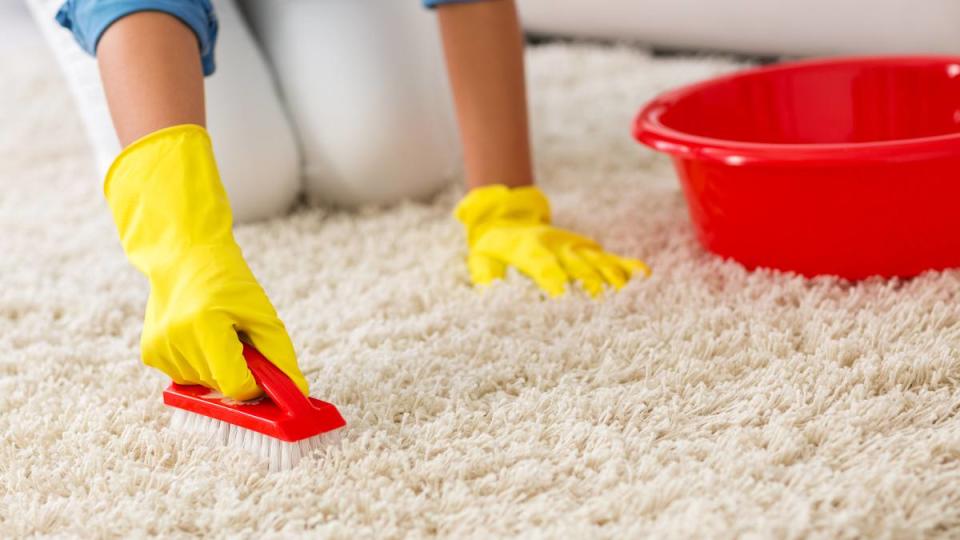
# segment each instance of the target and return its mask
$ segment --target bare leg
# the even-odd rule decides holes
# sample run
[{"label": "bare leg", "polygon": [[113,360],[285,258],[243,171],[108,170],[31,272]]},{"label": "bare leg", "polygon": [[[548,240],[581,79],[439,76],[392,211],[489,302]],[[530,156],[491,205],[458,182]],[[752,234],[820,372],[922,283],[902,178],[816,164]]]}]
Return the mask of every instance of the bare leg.
[{"label": "bare leg", "polygon": [[449,75],[453,91],[464,153],[467,181],[470,188],[491,184],[503,184],[514,187],[532,184],[533,178],[529,139],[524,75],[523,42],[514,0],[490,0],[481,2],[445,4],[437,8]]},{"label": "bare leg", "polygon": [[120,19],[105,32],[98,45],[97,56],[104,88],[114,125],[122,146],[126,146],[137,139],[162,128],[180,124],[194,124],[205,126],[205,114],[203,76],[200,53],[196,37],[190,28],[171,15],[157,12],[140,12]]}]

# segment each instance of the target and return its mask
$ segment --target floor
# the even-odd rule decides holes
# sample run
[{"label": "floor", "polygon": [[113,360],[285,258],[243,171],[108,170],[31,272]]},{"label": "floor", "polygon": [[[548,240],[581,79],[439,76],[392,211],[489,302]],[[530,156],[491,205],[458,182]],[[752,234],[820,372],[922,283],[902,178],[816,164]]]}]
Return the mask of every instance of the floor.
[{"label": "floor", "polygon": [[666,88],[738,67],[725,59],[653,58],[641,51],[614,47],[551,44],[530,49],[529,62],[538,175],[553,201],[557,223],[595,237],[613,250],[648,260],[655,274],[597,302],[578,292],[550,301],[518,274],[482,293],[468,286],[462,231],[449,213],[461,190],[456,185],[432,200],[359,213],[304,207],[288,217],[237,229],[239,241],[293,336],[314,394],[338,404],[350,424],[340,443],[324,448],[287,473],[270,474],[241,452],[210,448],[167,429],[170,414],[159,401],[165,379],[138,362],[138,340],[147,284],[123,259],[74,107],[45,51],[27,44],[10,53],[9,42],[0,53],[0,346],[0,525],[7,536],[135,537],[149,534],[350,538],[453,537],[632,537],[915,538],[960,536],[960,272],[931,273],[909,281],[875,281],[853,284],[745,269],[707,254],[696,243],[669,163],[630,140],[629,121],[640,104]]}]

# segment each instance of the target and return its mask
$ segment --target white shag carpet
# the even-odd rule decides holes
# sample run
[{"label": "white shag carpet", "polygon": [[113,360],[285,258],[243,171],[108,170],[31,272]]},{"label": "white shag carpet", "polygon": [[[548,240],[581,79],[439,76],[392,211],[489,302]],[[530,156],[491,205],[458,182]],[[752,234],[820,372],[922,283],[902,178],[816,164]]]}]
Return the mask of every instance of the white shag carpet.
[{"label": "white shag carpet", "polygon": [[40,49],[0,58],[0,529],[2,536],[134,537],[146,535],[366,537],[638,537],[910,538],[960,536],[960,272],[934,273],[909,281],[871,281],[855,285],[765,272],[752,273],[704,253],[693,238],[681,195],[667,160],[635,145],[628,133],[639,104],[665,88],[735,67],[724,60],[657,60],[630,49],[557,45],[531,49],[529,63],[538,167],[560,223],[596,237],[614,250],[647,259],[656,274],[598,302],[579,293],[547,301],[520,275],[481,294],[468,286],[461,229],[449,216],[458,188],[430,202],[354,213],[305,208],[286,218],[238,229],[239,240],[290,329],[315,394],[338,404],[351,424],[342,441],[284,473],[267,474],[241,452],[206,447],[165,430],[170,414],[160,403],[164,379],[138,362],[138,339],[147,286],[122,257],[75,112],[50,58]]}]

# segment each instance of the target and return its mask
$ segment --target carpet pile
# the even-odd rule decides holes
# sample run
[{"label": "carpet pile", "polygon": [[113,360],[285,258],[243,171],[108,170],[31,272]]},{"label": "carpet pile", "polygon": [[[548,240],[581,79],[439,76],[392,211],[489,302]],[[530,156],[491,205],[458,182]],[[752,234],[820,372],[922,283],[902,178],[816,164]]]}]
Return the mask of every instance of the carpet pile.
[{"label": "carpet pile", "polygon": [[3,536],[133,537],[145,535],[400,537],[735,537],[910,538],[960,536],[960,272],[930,273],[909,281],[870,280],[856,284],[745,269],[707,254],[696,243],[669,161],[636,145],[628,135],[632,116],[644,101],[664,89],[738,67],[726,59],[656,58],[634,48],[548,44],[529,50],[529,76],[538,174],[554,205],[556,223],[595,237],[610,249],[647,260],[655,274],[597,302],[578,291],[550,301],[519,274],[481,293],[468,285],[462,231],[449,214],[462,189],[455,185],[432,200],[353,212],[304,207],[281,219],[237,228],[237,238],[292,334],[314,394],[338,404],[351,425],[340,442],[306,459],[293,471],[269,475],[241,452],[210,448],[166,430],[170,415],[159,401],[165,379],[138,362],[138,341],[147,283],[123,259],[77,115],[51,58],[42,48],[0,58],[0,435],[0,527]]}]

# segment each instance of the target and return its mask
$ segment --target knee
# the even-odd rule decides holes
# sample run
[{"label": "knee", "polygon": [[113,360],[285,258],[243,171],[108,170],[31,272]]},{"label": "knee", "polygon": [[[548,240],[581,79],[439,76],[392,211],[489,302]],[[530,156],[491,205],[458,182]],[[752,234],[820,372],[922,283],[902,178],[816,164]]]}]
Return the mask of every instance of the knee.
[{"label": "knee", "polygon": [[302,190],[300,156],[294,134],[275,91],[266,65],[258,53],[252,37],[233,1],[215,0],[221,24],[219,39],[217,74],[205,80],[208,125],[216,152],[219,169],[237,222],[250,222],[284,214],[292,207]]},{"label": "knee", "polygon": [[311,199],[351,206],[394,202],[401,199],[427,197],[458,176],[462,170],[460,146],[452,105],[438,56],[430,62],[432,55],[421,53],[420,65],[406,65],[406,71],[379,64],[370,69],[374,76],[327,86],[325,90],[317,93],[302,118],[306,188]]},{"label": "knee", "polygon": [[215,122],[211,117],[210,128],[221,178],[229,198],[235,221],[239,223],[257,221],[285,214],[294,204],[301,190],[301,177],[298,157],[293,140],[284,141],[284,137],[275,138],[269,133],[260,132],[263,138],[246,135],[238,136],[238,130],[226,129],[222,122]]},{"label": "knee", "polygon": [[397,118],[385,122],[383,117],[360,119],[351,127],[342,126],[336,130],[337,136],[326,138],[322,146],[305,149],[305,175],[306,191],[311,201],[331,203],[348,206],[390,203],[405,199],[420,199],[433,194],[461,175],[461,160],[454,124],[446,122],[435,113],[433,121],[421,117],[407,121]]},{"label": "knee", "polygon": [[348,0],[317,2],[285,2],[282,8],[266,7],[268,3],[250,0],[246,3],[268,56],[272,57],[301,145],[307,191],[311,199],[349,206],[383,203],[428,195],[459,174],[459,147],[450,99],[445,79],[440,41],[434,22],[415,2],[359,2]]}]

